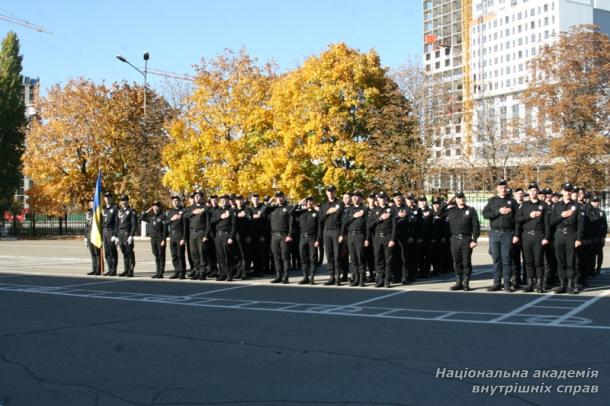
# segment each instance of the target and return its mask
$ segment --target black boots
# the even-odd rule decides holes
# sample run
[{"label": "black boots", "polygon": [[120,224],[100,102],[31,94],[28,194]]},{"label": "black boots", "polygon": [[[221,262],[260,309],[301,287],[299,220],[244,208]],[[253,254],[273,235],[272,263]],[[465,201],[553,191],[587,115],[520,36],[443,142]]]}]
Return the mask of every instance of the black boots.
[{"label": "black boots", "polygon": [[300,281],[297,283],[300,285],[309,284],[310,282],[310,280],[307,274],[305,274],[304,278]]},{"label": "black boots", "polygon": [[563,278],[561,278],[560,281],[560,286],[554,289],[554,293],[557,294],[562,294],[567,292],[566,280]]},{"label": "black boots", "polygon": [[523,286],[524,293],[525,292],[533,292],[534,288],[533,282],[533,278],[528,278],[527,281],[527,285]]},{"label": "black boots", "polygon": [[335,280],[334,276],[331,276],[328,281],[323,284],[326,286],[330,286],[335,284]]},{"label": "black boots", "polygon": [[544,293],[544,287],[543,282],[541,278],[540,277],[537,281],[536,286],[536,292],[539,293]]},{"label": "black boots", "polygon": [[464,277],[463,282],[463,290],[466,291],[470,291],[472,290],[469,285],[470,278],[468,277]]},{"label": "black boots", "polygon": [[579,292],[579,290],[576,284],[574,279],[568,279],[567,292],[571,294],[578,294]]},{"label": "black boots", "polygon": [[459,290],[463,289],[462,278],[461,276],[456,276],[456,281],[455,285],[451,286],[450,289],[451,291]]}]

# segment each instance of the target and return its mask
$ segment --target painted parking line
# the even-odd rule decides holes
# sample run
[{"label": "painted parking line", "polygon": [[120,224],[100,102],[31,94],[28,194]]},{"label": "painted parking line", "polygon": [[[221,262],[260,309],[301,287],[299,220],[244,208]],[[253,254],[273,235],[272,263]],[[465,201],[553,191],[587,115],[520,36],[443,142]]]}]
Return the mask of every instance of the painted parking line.
[{"label": "painted parking line", "polygon": [[[503,318],[504,314],[492,312],[475,312],[455,310],[432,310],[417,308],[395,308],[368,306],[352,307],[330,304],[299,303],[217,298],[174,295],[162,295],[142,293],[92,290],[46,286],[24,285],[0,283],[0,291],[29,293],[112,300],[164,304],[243,310],[267,311],[272,312],[309,314],[331,316],[342,316],[376,318],[399,320],[410,320],[499,325],[514,325],[559,328],[577,328],[610,330],[610,325],[597,325],[584,318],[569,316],[559,323],[550,323],[558,317],[545,314],[519,312],[519,316],[528,317],[522,321],[513,321]],[[249,285],[231,288],[249,287]]]},{"label": "painted parking line", "polygon": [[242,285],[225,288],[217,289],[209,291],[201,292],[196,294],[188,295],[190,297],[197,297],[215,293],[233,290],[250,287],[259,285],[255,283],[252,284]]},{"label": "painted parking line", "polygon": [[592,305],[596,302],[609,295],[610,294],[610,290],[607,290],[597,296],[593,297],[576,307],[572,310],[566,313],[549,324],[553,325],[559,325],[564,322],[580,313]]},{"label": "painted parking line", "polygon": [[129,279],[114,279],[112,280],[95,282],[67,285],[62,285],[61,288],[70,288],[86,286],[91,286],[107,284],[116,283],[131,280]]},{"label": "painted parking line", "polygon": [[491,321],[497,323],[514,316],[543,301],[547,299],[547,298],[546,294],[545,296],[541,296],[515,309]]}]

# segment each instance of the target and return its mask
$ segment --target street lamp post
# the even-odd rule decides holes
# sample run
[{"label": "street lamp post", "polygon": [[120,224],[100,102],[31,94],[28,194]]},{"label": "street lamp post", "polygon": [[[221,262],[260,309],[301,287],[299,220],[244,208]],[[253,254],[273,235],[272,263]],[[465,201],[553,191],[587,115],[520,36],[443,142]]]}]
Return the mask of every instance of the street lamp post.
[{"label": "street lamp post", "polygon": [[150,56],[148,52],[144,52],[143,56],[144,62],[144,72],[129,62],[126,58],[121,55],[116,55],[116,58],[120,61],[126,63],[143,75],[144,79],[144,98],[143,102],[144,118],[146,121],[147,113],[147,63]]}]

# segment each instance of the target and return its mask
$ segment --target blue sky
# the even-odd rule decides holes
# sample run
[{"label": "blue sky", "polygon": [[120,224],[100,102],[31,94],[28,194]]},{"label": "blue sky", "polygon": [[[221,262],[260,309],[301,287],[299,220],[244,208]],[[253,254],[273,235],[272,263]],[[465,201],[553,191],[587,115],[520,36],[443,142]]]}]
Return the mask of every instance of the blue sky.
[{"label": "blue sky", "polygon": [[[262,63],[273,58],[282,70],[292,69],[309,56],[323,51],[329,43],[344,41],[352,47],[365,51],[375,47],[385,66],[396,67],[410,60],[418,61],[422,51],[422,2],[418,0],[304,0],[300,1],[282,0],[169,1],[115,0],[80,1],[72,0],[36,0],[0,2],[0,14],[11,14],[52,31],[53,35],[43,34],[0,20],[0,34],[3,38],[10,29],[19,35],[24,59],[24,75],[40,78],[43,89],[81,75],[97,82],[141,81],[141,75],[114,57],[120,53],[137,66],[141,66],[143,51],[150,52],[149,68],[179,73],[193,73],[192,65],[198,63],[202,57],[213,57],[228,47],[238,51],[242,46]],[[162,79],[150,76],[152,86],[159,85]]]}]

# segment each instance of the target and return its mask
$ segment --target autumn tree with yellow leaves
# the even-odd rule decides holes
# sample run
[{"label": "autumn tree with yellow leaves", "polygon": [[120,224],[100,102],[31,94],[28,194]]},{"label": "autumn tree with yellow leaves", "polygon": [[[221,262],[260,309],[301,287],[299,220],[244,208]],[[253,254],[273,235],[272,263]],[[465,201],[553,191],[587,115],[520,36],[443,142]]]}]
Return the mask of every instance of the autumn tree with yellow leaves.
[{"label": "autumn tree with yellow leaves", "polygon": [[146,118],[143,112],[144,87],[124,83],[107,86],[82,79],[69,81],[64,87],[54,86],[40,102],[37,119],[33,121],[26,138],[26,150],[23,157],[24,174],[33,180],[33,186],[28,192],[29,198],[28,202],[32,209],[50,214],[60,215],[74,208],[82,207],[93,192],[98,170],[102,171],[105,191],[130,194],[131,204],[137,207],[143,207],[162,194],[162,169],[160,156],[161,148],[167,141],[163,123],[174,114],[165,101],[148,89],[148,105]]},{"label": "autumn tree with yellow leaves", "polygon": [[163,182],[175,191],[186,191],[195,188],[220,192],[250,192],[269,193],[280,188],[293,198],[321,193],[324,184],[333,184],[342,190],[388,186],[385,182],[419,176],[413,168],[425,160],[426,154],[414,129],[409,103],[382,66],[377,52],[362,53],[343,44],[335,44],[319,55],[308,58],[300,67],[278,76],[270,64],[260,67],[243,51],[236,56],[229,51],[210,62],[205,61],[199,68],[193,95],[189,100],[189,108],[171,124],[169,132],[171,141],[164,149],[163,157],[168,169]]},{"label": "autumn tree with yellow leaves", "polygon": [[255,60],[242,51],[236,55],[228,49],[225,53],[210,61],[204,59],[198,67],[192,95],[188,97],[187,108],[169,126],[170,143],[163,149],[163,161],[168,169],[163,181],[166,186],[177,192],[184,192],[199,189],[215,192],[231,192],[244,193],[254,190],[264,192],[272,187],[264,185],[259,177],[261,169],[254,158],[270,144],[267,136],[272,126],[272,113],[269,105],[271,86],[275,78],[274,68],[271,63],[258,68]]}]

